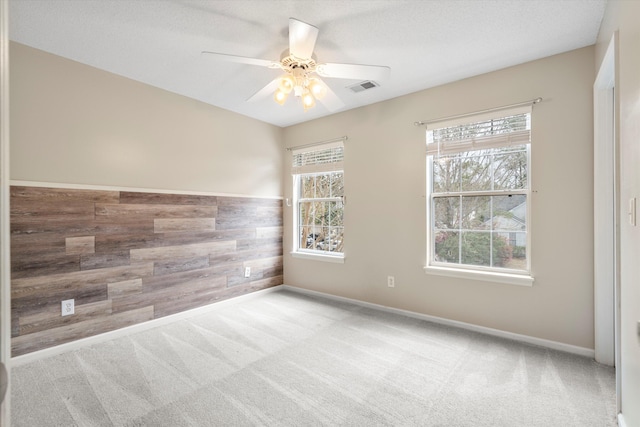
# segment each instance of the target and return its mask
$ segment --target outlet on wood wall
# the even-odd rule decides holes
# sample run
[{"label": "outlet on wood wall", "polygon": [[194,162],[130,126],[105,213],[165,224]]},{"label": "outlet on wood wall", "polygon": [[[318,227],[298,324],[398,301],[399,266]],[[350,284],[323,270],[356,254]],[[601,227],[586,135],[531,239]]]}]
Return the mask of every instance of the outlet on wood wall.
[{"label": "outlet on wood wall", "polygon": [[[91,190],[12,186],[11,191],[12,326],[12,355],[19,355],[209,304],[216,301],[282,284],[282,201],[273,199]],[[61,317],[61,301],[75,299],[75,314]],[[251,277],[244,278],[245,267],[250,267]]]}]

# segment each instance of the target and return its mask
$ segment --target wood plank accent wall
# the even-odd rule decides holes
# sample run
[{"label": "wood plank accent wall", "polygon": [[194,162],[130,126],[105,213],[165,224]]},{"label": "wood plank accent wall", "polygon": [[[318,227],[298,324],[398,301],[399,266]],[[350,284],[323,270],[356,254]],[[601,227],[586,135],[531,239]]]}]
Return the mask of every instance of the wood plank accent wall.
[{"label": "wood plank accent wall", "polygon": [[[12,352],[15,356],[198,307],[220,300],[282,284],[282,200],[251,198],[13,186],[11,190],[12,330]],[[75,299],[75,315],[61,317],[61,300]],[[244,267],[251,267],[251,278],[244,278]]]}]

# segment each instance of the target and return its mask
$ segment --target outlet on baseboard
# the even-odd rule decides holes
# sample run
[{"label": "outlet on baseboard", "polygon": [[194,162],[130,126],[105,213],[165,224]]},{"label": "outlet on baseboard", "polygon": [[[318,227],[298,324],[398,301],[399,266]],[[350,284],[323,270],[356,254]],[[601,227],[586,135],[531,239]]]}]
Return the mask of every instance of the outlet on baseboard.
[{"label": "outlet on baseboard", "polygon": [[392,288],[395,287],[395,280],[394,276],[388,276],[387,281],[388,287]]},{"label": "outlet on baseboard", "polygon": [[74,303],[74,299],[68,299],[70,300],[66,300],[62,301],[61,306],[61,315],[64,316],[73,315],[75,310]]},{"label": "outlet on baseboard", "polygon": [[251,274],[251,268],[249,267],[245,267],[244,274],[244,276],[245,278],[249,278]]}]

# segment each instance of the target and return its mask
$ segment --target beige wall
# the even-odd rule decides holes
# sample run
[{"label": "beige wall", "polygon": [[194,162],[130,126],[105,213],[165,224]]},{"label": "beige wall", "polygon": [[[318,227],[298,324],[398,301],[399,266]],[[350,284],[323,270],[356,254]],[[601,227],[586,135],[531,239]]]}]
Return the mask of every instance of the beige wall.
[{"label": "beige wall", "polygon": [[[22,180],[271,196],[291,197],[290,158],[282,152],[281,140],[288,147],[347,135],[345,176],[347,197],[344,265],[292,258],[292,208],[285,208],[284,273],[287,284],[587,348],[593,348],[593,264],[592,89],[594,78],[594,47],[581,49],[282,129],[14,43],[11,47],[12,180]],[[536,283],[528,287],[425,275],[423,269],[426,255],[425,226],[425,158],[424,129],[413,126],[414,121],[476,111],[538,97],[545,100],[534,107],[532,155],[532,268]],[[386,275],[396,276],[396,288],[386,287]]]},{"label": "beige wall", "polygon": [[56,56],[12,42],[10,49],[11,101],[11,179],[16,180],[223,193],[259,196],[280,196],[282,175],[282,129],[277,127]]},{"label": "beige wall", "polygon": [[[345,264],[335,264],[292,258],[291,208],[285,208],[285,283],[291,285],[558,342],[593,349],[593,180],[592,176],[594,49],[589,47],[412,94],[384,102],[287,128],[284,133],[286,147],[347,135],[345,154],[345,185],[347,201],[345,213]],[[536,283],[529,287],[426,275],[423,270],[426,258],[425,215],[425,130],[413,125],[414,121],[471,112],[528,100],[541,96],[545,100],[534,107],[532,139],[532,268]],[[291,197],[290,160],[285,159],[285,197]],[[387,288],[386,275],[395,275],[396,288]]]},{"label": "beige wall", "polygon": [[621,364],[618,368],[622,373],[621,390],[621,409],[627,426],[640,426],[640,342],[638,329],[640,320],[640,232],[640,226],[632,227],[627,220],[627,209],[629,198],[640,198],[640,2],[609,0],[596,47],[596,70],[600,65],[608,45],[615,31],[618,31],[618,53],[619,59],[617,63],[616,102],[619,114],[620,180],[620,203],[621,297]]}]

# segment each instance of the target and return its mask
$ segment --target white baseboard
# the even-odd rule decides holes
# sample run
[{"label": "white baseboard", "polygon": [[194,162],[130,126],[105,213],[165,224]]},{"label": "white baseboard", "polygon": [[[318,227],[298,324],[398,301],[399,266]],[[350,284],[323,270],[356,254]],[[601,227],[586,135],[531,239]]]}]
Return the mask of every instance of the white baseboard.
[{"label": "white baseboard", "polygon": [[[594,350],[562,343],[509,332],[424,314],[414,312],[329,294],[288,285],[280,285],[214,303],[201,307],[100,334],[12,358],[10,366],[18,366],[42,359],[78,349],[82,347],[103,342],[146,330],[220,309],[227,306],[239,303],[266,293],[278,291],[284,289],[304,294],[312,295],[353,304],[441,324],[517,341],[592,358],[596,357]],[[620,427],[625,427],[621,413],[618,420]]]},{"label": "white baseboard", "polygon": [[463,329],[503,338],[570,353],[591,358],[595,358],[595,350],[540,338],[529,336],[476,325],[434,316],[414,312],[348,298],[333,295],[288,285],[283,285],[279,288],[289,290],[305,294],[313,295],[375,309],[419,319],[445,325],[457,327]]},{"label": "white baseboard", "polygon": [[618,424],[619,427],[627,427],[627,425],[625,421],[624,417],[622,413],[619,413],[617,418]]},{"label": "white baseboard", "polygon": [[104,342],[164,325],[210,312],[254,298],[260,295],[278,290],[281,285],[268,288],[216,302],[197,308],[151,320],[112,331],[62,344],[52,347],[11,358],[11,366],[15,367],[60,354],[78,349],[82,347]]}]

